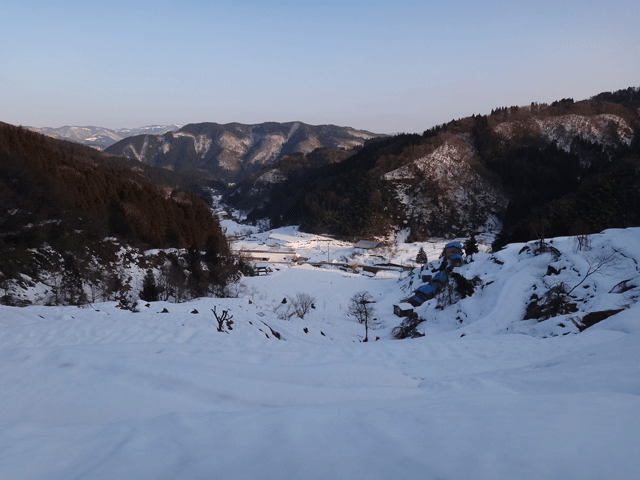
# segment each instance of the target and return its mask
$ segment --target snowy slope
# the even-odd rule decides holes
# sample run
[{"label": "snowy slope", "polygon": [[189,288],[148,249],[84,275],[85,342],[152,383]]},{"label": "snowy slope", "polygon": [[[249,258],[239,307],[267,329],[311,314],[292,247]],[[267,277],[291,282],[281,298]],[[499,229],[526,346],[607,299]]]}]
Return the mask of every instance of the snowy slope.
[{"label": "snowy slope", "polygon": [[457,235],[461,235],[469,231],[497,231],[501,226],[500,218],[508,203],[508,199],[502,188],[478,172],[479,159],[477,153],[464,139],[451,134],[444,134],[443,144],[426,155],[385,174],[383,178],[394,183],[399,198],[403,205],[406,215],[415,229],[423,232],[430,236],[436,232],[445,231]]},{"label": "snowy slope", "polygon": [[[554,239],[552,244],[562,254],[555,260],[549,253],[535,256],[518,244],[493,254],[482,253],[455,270],[468,278],[478,275],[482,280],[472,296],[438,310],[435,298],[416,311],[426,320],[417,328],[427,335],[413,340],[391,340],[390,331],[400,320],[391,313],[392,306],[419,284],[418,272],[382,271],[375,276],[325,266],[274,264],[272,275],[244,279],[247,287],[239,299],[200,299],[184,304],[153,303],[134,313],[107,302],[90,308],[33,306],[24,308],[0,307],[0,376],[3,380],[0,414],[0,478],[23,479],[169,478],[442,479],[531,479],[602,478],[635,479],[640,468],[640,385],[639,228],[594,234],[590,252],[574,252],[572,239]],[[420,244],[392,243],[371,254],[354,250],[352,245],[288,228],[246,236],[235,248],[292,249],[315,261],[347,259],[373,265],[377,255],[398,264],[410,264]],[[579,288],[579,316],[594,309],[623,308],[621,312],[584,331],[556,325],[570,323],[566,317],[523,321],[524,302],[551,283],[562,281],[573,287],[586,274],[589,258],[606,251],[617,254],[614,268],[591,276]],[[362,344],[363,327],[344,314],[350,296],[364,289],[373,295],[380,327]],[[315,308],[303,319],[280,320],[274,312],[284,296],[306,291],[316,297]],[[233,314],[232,331],[217,332],[211,308]],[[444,240],[423,245],[435,268]],[[607,293],[626,278],[635,286],[623,293]],[[545,275],[550,263],[561,273]]]},{"label": "snowy slope", "polygon": [[258,170],[289,154],[299,152],[308,153],[319,147],[346,149],[364,144],[366,140],[381,136],[370,132],[332,125],[310,125],[299,122],[277,123],[275,121],[251,125],[232,123],[226,124],[208,123],[188,124],[177,131],[159,135],[147,134],[129,137],[108,148],[107,153],[126,156],[148,164],[152,164],[177,171],[197,171],[205,175],[212,175],[219,180],[229,183],[239,182]]},{"label": "snowy slope", "polygon": [[161,134],[181,128],[181,125],[155,125],[142,127],[131,129],[124,128],[113,130],[102,127],[88,126],[66,126],[57,128],[45,127],[40,128],[32,127],[26,127],[31,130],[45,135],[64,140],[68,140],[97,148],[102,150],[127,137],[146,134]]},{"label": "snowy slope", "polygon": [[566,151],[570,151],[572,140],[576,138],[603,145],[614,145],[620,142],[628,147],[633,139],[633,128],[622,118],[616,115],[609,114],[591,115],[583,115],[572,114],[552,117],[536,118],[528,118],[524,121],[499,123],[494,129],[497,133],[506,138],[510,138],[527,130],[531,134],[539,134],[549,141],[556,141],[558,146]]}]

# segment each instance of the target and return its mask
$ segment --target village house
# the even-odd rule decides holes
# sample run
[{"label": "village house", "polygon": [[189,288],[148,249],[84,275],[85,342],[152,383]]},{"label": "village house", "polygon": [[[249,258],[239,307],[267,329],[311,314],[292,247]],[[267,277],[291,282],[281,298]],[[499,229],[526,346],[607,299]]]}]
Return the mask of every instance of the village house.
[{"label": "village house", "polygon": [[354,246],[354,248],[356,248],[364,250],[369,250],[377,248],[379,244],[379,242],[364,240],[359,240]]},{"label": "village house", "polygon": [[394,312],[394,314],[398,316],[399,317],[404,317],[409,316],[414,312],[413,307],[411,304],[407,303],[401,303],[393,306]]},{"label": "village house", "polygon": [[454,255],[460,255],[460,259],[461,258],[462,252],[462,245],[458,242],[454,241],[449,243],[445,245],[444,250],[444,257],[448,260]]},{"label": "village house", "polygon": [[453,267],[457,267],[462,266],[463,262],[463,260],[462,255],[458,253],[451,254],[448,260],[450,266]]},{"label": "village house", "polygon": [[302,260],[302,258],[297,252],[287,251],[252,250],[239,250],[238,253],[241,258],[246,261],[251,262],[283,263],[296,263]]}]

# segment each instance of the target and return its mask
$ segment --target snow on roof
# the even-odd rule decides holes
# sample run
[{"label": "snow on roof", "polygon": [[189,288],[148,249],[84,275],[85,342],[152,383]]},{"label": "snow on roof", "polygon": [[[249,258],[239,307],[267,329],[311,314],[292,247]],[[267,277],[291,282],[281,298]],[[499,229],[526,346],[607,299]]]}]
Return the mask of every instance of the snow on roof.
[{"label": "snow on roof", "polygon": [[354,245],[355,248],[372,249],[377,247],[379,243],[374,241],[361,240]]},{"label": "snow on roof", "polygon": [[399,309],[404,310],[410,310],[414,308],[412,304],[402,302],[393,306],[397,306]]}]

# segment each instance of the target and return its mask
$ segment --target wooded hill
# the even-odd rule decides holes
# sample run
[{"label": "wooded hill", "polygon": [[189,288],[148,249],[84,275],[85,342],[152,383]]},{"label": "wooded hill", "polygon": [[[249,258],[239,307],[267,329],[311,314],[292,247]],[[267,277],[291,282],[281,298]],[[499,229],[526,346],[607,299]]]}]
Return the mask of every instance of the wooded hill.
[{"label": "wooded hill", "polygon": [[[219,224],[203,201],[188,190],[158,185],[145,176],[154,177],[162,182],[176,181],[176,177],[157,169],[133,169],[122,164],[127,162],[104,154],[92,148],[51,138],[6,124],[0,124],[0,198],[3,208],[0,212],[0,280],[14,277],[20,274],[37,275],[37,269],[56,268],[51,262],[52,257],[68,258],[90,249],[93,256],[103,257],[106,266],[108,250],[103,240],[107,238],[117,239],[123,244],[139,248],[188,247],[208,248],[211,255],[229,255],[228,245]],[[56,255],[48,255],[53,250]]]},{"label": "wooded hill", "polygon": [[[272,226],[299,224],[306,231],[331,233],[342,236],[380,235],[393,229],[411,228],[410,240],[450,234],[462,236],[483,228],[491,218],[497,217],[504,226],[496,247],[510,241],[524,241],[545,236],[556,236],[598,232],[606,228],[640,226],[640,89],[630,88],[611,93],[602,93],[584,101],[560,100],[549,105],[533,103],[529,106],[496,108],[488,115],[476,115],[437,126],[419,135],[402,135],[369,141],[342,162],[304,169],[278,170],[283,180],[257,186],[257,180],[240,185],[225,197],[234,205],[245,206],[252,190],[258,203],[249,213],[249,220],[270,218]],[[255,177],[269,173],[268,167]]]}]

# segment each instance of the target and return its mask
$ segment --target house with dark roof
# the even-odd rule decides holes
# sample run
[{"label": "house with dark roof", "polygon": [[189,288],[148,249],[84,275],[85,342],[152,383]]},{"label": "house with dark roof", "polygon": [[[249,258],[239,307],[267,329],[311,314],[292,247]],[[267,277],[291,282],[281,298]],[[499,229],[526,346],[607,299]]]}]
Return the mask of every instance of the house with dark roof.
[{"label": "house with dark roof", "polygon": [[400,303],[398,304],[393,306],[394,310],[394,314],[398,316],[399,317],[403,317],[410,316],[413,312],[413,305],[412,305],[408,303]]},{"label": "house with dark roof", "polygon": [[407,302],[408,303],[412,305],[413,307],[417,307],[421,306],[424,302],[425,300],[416,295],[414,295],[414,296],[408,299]]}]

